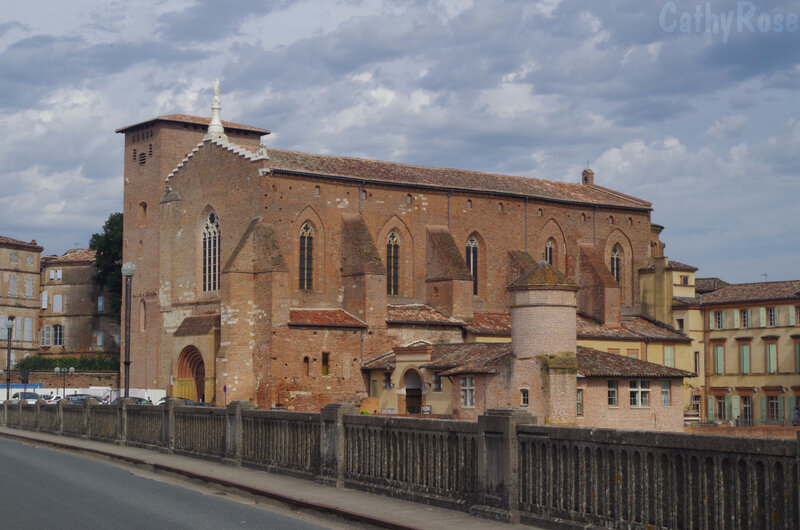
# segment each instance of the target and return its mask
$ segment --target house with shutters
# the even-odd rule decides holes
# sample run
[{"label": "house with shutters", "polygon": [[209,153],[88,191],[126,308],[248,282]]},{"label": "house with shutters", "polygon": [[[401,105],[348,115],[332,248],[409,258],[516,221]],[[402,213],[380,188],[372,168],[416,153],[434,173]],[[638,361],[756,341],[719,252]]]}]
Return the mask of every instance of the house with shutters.
[{"label": "house with shutters", "polygon": [[[5,324],[9,318],[14,322],[11,329],[10,358],[12,365],[26,356],[35,355],[38,349],[39,317],[39,309],[38,305],[39,287],[40,259],[43,248],[35,240],[27,242],[7,237],[0,236],[0,343],[5,351],[8,344],[8,329]],[[0,366],[5,369],[8,355],[0,355]]]},{"label": "house with shutters", "polygon": [[699,311],[706,328],[703,345],[706,353],[705,387],[706,417],[709,421],[734,421],[742,425],[791,423],[795,418],[800,396],[800,281],[781,281],[738,284],[730,284],[697,297],[694,308]]},{"label": "house with shutters", "polygon": [[662,258],[656,258],[653,265],[640,270],[642,310],[682,331],[691,338],[691,350],[696,378],[687,379],[689,403],[698,420],[710,423],[748,425],[776,425],[793,423],[800,398],[800,281],[788,281],[730,284],[717,278],[695,278],[696,268]]}]

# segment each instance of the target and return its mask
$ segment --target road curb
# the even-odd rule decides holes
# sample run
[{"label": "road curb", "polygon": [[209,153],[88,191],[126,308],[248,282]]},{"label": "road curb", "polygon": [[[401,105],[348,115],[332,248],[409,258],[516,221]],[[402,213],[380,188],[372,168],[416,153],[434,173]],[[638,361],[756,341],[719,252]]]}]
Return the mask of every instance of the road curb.
[{"label": "road curb", "polygon": [[224,486],[253,495],[267,498],[293,506],[333,515],[350,520],[396,530],[416,530],[416,527],[409,526],[358,512],[355,512],[338,507],[289,496],[279,493],[222,479],[215,477],[134,457],[121,455],[111,452],[54,441],[7,432],[0,432],[0,436],[27,442],[33,442],[73,451],[93,454],[139,466],[144,466],[154,470],[175,474],[192,479]]}]

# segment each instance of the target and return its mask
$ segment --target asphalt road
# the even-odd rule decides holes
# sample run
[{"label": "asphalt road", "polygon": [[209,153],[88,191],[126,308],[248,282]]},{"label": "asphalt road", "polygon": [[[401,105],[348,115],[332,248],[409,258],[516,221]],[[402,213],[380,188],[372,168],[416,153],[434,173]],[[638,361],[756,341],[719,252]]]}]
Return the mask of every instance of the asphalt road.
[{"label": "asphalt road", "polygon": [[322,527],[261,508],[226,499],[223,492],[206,491],[150,479],[125,469],[96,460],[72,454],[0,439],[0,524],[3,528],[72,530],[179,529],[211,529],[260,528],[302,529]]}]

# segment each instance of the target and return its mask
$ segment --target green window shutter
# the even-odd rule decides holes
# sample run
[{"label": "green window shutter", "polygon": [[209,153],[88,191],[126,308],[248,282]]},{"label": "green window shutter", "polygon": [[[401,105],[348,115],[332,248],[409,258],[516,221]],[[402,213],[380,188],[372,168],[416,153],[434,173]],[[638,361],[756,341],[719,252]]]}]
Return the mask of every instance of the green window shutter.
[{"label": "green window shutter", "polygon": [[796,314],[797,310],[795,306],[790,306],[789,309],[789,325],[791,326],[795,326],[796,324]]},{"label": "green window shutter", "polygon": [[724,401],[725,399],[725,420],[729,420],[731,417],[731,403],[730,396],[725,396]]},{"label": "green window shutter", "polygon": [[796,342],[794,345],[794,358],[795,362],[794,369],[795,372],[800,372],[800,342]]},{"label": "green window shutter", "polygon": [[761,307],[763,308],[759,308],[759,312],[760,318],[759,323],[760,327],[767,327],[766,312],[766,308]]},{"label": "green window shutter", "polygon": [[766,396],[761,396],[761,422],[764,423],[767,421],[767,400]]},{"label": "green window shutter", "polygon": [[739,330],[740,326],[740,314],[739,310],[735,310],[733,311],[734,319],[734,328]]},{"label": "green window shutter", "polygon": [[715,312],[710,310],[709,315],[709,329],[712,330],[716,328],[714,328],[715,324]]},{"label": "green window shutter", "polygon": [[784,402],[784,397],[782,396],[778,396],[778,419],[784,419],[785,417]]},{"label": "green window shutter", "polygon": [[740,372],[743,374],[750,374],[750,346],[745,344],[740,346]]},{"label": "green window shutter", "polygon": [[791,421],[794,417],[794,411],[796,407],[796,397],[792,395],[788,397],[788,405],[787,409],[788,417],[787,419]]},{"label": "green window shutter", "polygon": [[722,311],[721,314],[721,325],[720,329],[726,329],[727,325],[726,315],[726,311]]},{"label": "green window shutter", "polygon": [[738,419],[740,415],[740,398],[737,394],[732,397],[732,412],[731,419]]},{"label": "green window shutter", "polygon": [[714,417],[715,401],[714,396],[708,396],[708,405],[707,412],[708,420],[710,421],[714,421]]}]

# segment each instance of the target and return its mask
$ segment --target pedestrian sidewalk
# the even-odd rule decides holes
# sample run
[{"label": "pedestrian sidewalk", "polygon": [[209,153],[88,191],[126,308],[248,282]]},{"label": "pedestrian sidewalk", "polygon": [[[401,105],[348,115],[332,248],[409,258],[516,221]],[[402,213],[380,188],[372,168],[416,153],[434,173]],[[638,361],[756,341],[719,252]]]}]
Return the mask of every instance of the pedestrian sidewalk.
[{"label": "pedestrian sidewalk", "polygon": [[296,507],[334,514],[343,518],[388,528],[405,529],[409,528],[430,529],[455,528],[461,530],[495,528],[503,523],[477,518],[465,513],[351,489],[330,487],[308,480],[242,467],[236,467],[198,458],[163,453],[146,449],[29,431],[0,427],[0,436],[53,446],[63,449],[93,454],[124,461],[130,464],[144,466],[158,472],[172,473],[214,484],[238,489],[245,493],[266,497]]}]

